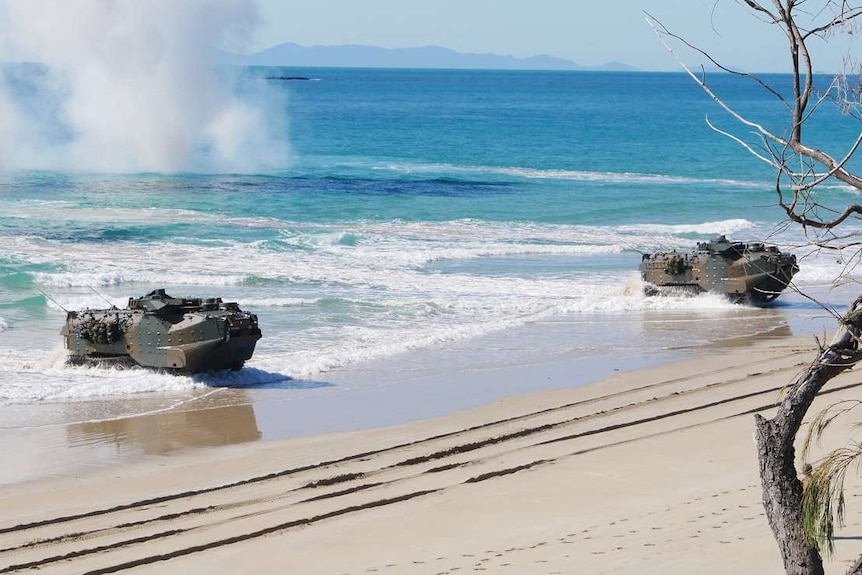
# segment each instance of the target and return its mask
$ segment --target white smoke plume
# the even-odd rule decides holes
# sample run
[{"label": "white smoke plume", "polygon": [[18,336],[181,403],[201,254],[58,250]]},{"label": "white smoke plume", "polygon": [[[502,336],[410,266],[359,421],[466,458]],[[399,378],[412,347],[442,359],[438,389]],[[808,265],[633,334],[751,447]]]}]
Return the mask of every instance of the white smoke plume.
[{"label": "white smoke plume", "polygon": [[237,50],[250,40],[258,18],[254,0],[0,0],[0,61],[39,63],[4,65],[0,81],[0,169],[36,169],[123,172],[166,172],[189,171],[244,172],[284,167],[288,153],[285,103],[279,96],[265,93],[267,82],[246,79],[245,88],[237,90],[242,74],[236,69],[217,65],[219,50]]}]

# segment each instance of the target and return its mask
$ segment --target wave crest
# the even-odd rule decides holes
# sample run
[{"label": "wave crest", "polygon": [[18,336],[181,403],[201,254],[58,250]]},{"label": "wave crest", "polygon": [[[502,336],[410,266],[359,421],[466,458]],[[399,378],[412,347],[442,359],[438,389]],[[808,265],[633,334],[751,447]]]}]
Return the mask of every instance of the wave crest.
[{"label": "wave crest", "polygon": [[698,234],[702,235],[719,234],[731,234],[744,230],[748,230],[754,228],[755,224],[745,219],[731,219],[693,224],[641,224],[625,226],[620,226],[619,230],[624,232],[641,233],[649,234],[653,233],[668,234]]},{"label": "wave crest", "polygon": [[529,179],[540,179],[621,183],[666,185],[671,184],[683,185],[698,184],[707,184],[746,188],[764,188],[762,183],[749,181],[718,178],[698,178],[657,174],[559,169],[545,169],[518,167],[472,166],[463,166],[448,164],[387,164],[372,166],[377,170],[386,170],[403,173],[411,173],[483,175],[498,175]]}]

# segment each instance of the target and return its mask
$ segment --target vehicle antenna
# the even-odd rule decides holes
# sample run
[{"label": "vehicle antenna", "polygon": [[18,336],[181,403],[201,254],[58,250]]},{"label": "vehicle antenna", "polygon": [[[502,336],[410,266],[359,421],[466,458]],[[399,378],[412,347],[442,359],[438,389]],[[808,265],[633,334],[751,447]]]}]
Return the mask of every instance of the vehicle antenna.
[{"label": "vehicle antenna", "polygon": [[58,302],[56,300],[40,289],[37,288],[40,293],[49,300],[59,307],[65,312],[68,313],[68,310],[65,308]]},{"label": "vehicle antenna", "polygon": [[113,303],[91,286],[86,286],[97,295],[100,297],[113,308],[115,309],[116,307]]}]

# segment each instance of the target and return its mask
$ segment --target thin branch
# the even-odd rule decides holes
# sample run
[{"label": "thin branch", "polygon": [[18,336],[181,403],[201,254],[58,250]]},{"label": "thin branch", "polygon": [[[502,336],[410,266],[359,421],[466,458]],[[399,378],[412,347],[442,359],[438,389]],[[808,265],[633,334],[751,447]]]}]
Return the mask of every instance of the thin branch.
[{"label": "thin branch", "polygon": [[[673,33],[662,24],[659,20],[648,13],[644,12],[646,21],[656,34],[660,42],[675,58],[684,70],[689,73],[702,88],[706,82],[702,82],[696,77],[692,73],[675,52],[661,37],[661,35],[666,35],[680,42],[690,49],[700,54],[706,58],[715,66],[721,70],[732,75],[750,78],[754,81],[762,88],[769,92],[785,105],[789,110],[792,107],[780,93],[754,74],[739,71],[725,66],[716,60],[708,53],[702,49],[692,44],[685,39]],[[656,26],[661,27],[660,31]]]},{"label": "thin branch", "polygon": [[[711,90],[707,84],[691,71],[691,70],[682,60],[671,46],[666,42],[662,36],[666,35],[679,40],[696,50],[698,50],[680,38],[668,31],[659,21],[654,19],[647,13],[646,21],[654,31],[659,41],[671,55],[673,55],[681,67],[698,85],[706,94],[731,116],[742,124],[753,128],[762,135],[783,145],[787,143],[781,138],[768,130],[761,125],[742,116],[727,104],[715,93]],[[661,31],[655,26],[661,27]],[[773,93],[778,94],[773,89]],[[722,67],[723,71],[727,69]]]},{"label": "thin branch", "polygon": [[705,116],[705,121],[708,127],[714,131],[734,141],[758,159],[776,169],[779,169],[779,164],[774,158],[772,159],[768,158],[757,151],[751,145],[740,138],[715,126],[710,120],[708,116]]}]

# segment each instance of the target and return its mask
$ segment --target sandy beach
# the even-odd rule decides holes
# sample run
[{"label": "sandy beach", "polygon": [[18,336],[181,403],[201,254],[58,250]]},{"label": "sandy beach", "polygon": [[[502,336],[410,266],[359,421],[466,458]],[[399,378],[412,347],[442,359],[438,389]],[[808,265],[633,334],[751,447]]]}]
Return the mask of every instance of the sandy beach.
[{"label": "sandy beach", "polygon": [[[594,384],[569,390],[516,396],[458,414],[380,429],[195,449],[168,456],[152,455],[128,464],[97,468],[70,476],[13,484],[0,490],[0,573],[27,572],[36,567],[43,574],[156,573],[450,574],[483,571],[495,573],[618,573],[631,568],[640,573],[783,573],[782,565],[761,507],[753,437],[752,413],[769,413],[781,390],[814,355],[812,338],[763,338],[744,345],[725,345],[702,350],[693,359],[614,375]],[[855,476],[849,479],[847,526],[839,531],[835,556],[826,560],[828,573],[843,573],[859,552],[862,535],[862,483]],[[831,383],[818,404],[858,395],[859,377],[850,371]]]}]

